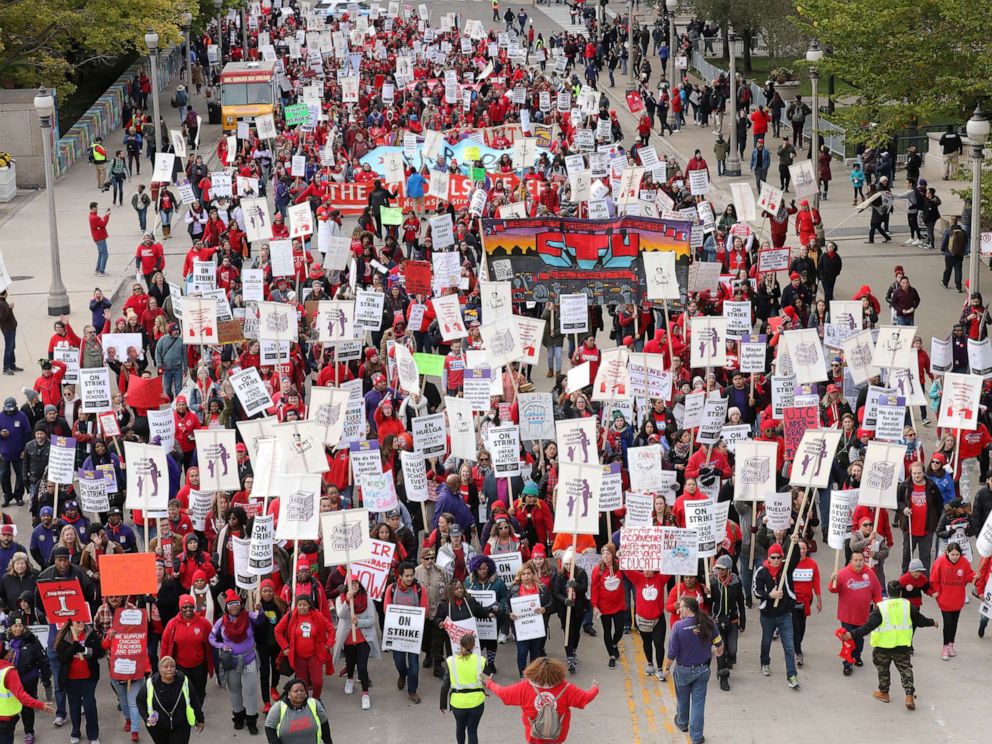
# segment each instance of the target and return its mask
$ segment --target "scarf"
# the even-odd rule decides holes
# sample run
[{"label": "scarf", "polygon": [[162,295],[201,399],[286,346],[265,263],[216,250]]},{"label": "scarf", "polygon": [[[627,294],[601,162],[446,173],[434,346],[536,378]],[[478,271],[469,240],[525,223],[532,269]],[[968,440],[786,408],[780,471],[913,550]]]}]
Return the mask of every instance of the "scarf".
[{"label": "scarf", "polygon": [[354,615],[356,617],[362,614],[366,611],[368,604],[368,595],[364,592],[360,592],[353,597]]},{"label": "scarf", "polygon": [[766,569],[769,573],[773,581],[777,583],[778,579],[778,575],[781,569],[783,561],[776,566],[771,564],[769,560],[765,559],[762,564]]},{"label": "scarf", "polygon": [[246,640],[249,620],[247,611],[243,610],[233,619],[226,611],[222,619],[224,636],[230,641],[237,644]]},{"label": "scarf", "polygon": [[690,444],[679,441],[675,443],[674,449],[676,457],[680,459],[688,459],[690,452]]}]

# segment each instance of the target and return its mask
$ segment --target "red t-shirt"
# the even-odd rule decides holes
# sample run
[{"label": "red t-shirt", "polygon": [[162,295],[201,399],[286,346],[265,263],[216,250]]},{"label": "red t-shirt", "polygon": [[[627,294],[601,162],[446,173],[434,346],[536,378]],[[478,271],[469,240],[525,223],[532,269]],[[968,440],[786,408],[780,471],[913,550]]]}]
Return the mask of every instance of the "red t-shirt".
[{"label": "red t-shirt", "polygon": [[88,661],[74,656],[70,663],[68,679],[88,680],[91,675]]},{"label": "red t-shirt", "polygon": [[314,632],[313,622],[301,616],[297,625],[294,646],[295,654],[300,658],[309,658],[315,654],[316,646],[313,638]]},{"label": "red t-shirt", "polygon": [[913,489],[911,497],[911,519],[912,537],[925,536],[926,532],[927,507],[926,488],[926,484],[919,485],[913,484]]},{"label": "red t-shirt", "polygon": [[833,593],[838,594],[838,603],[837,616],[840,622],[860,626],[867,622],[870,612],[870,606],[872,602],[878,603],[881,599],[881,586],[874,572],[866,566],[857,574],[851,567],[847,566],[839,571],[836,583],[830,583],[829,590]]}]

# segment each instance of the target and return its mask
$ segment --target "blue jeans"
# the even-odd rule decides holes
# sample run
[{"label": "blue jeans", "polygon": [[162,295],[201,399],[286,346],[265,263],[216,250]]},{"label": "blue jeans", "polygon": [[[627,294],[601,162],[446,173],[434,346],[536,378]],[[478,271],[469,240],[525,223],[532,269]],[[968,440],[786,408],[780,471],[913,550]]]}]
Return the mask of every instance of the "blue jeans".
[{"label": "blue jeans", "polygon": [[122,713],[126,719],[130,721],[130,732],[139,732],[141,725],[141,720],[137,705],[137,697],[140,685],[137,681],[130,683],[130,693],[128,693],[128,683],[125,681],[119,681],[111,679],[110,681],[111,685],[118,697]]},{"label": "blue jeans", "polygon": [[181,369],[176,370],[166,369],[163,372],[163,390],[172,400],[181,392],[183,381],[183,375]]},{"label": "blue jeans", "polygon": [[79,739],[81,731],[81,715],[85,713],[86,723],[86,738],[91,742],[97,741],[99,737],[99,724],[95,693],[97,682],[92,679],[69,679],[66,686],[70,712],[71,726],[70,737]]},{"label": "blue jeans", "polygon": [[913,316],[897,315],[895,320],[897,325],[902,326],[911,326],[914,324],[914,320]]},{"label": "blue jeans", "polygon": [[559,373],[562,371],[562,353],[563,349],[561,345],[551,346],[546,347],[548,352],[548,366],[551,371]]},{"label": "blue jeans", "polygon": [[545,638],[537,638],[523,641],[516,640],[517,664],[519,673],[522,674],[528,663],[541,657]]},{"label": "blue jeans", "polygon": [[96,271],[101,273],[105,271],[109,255],[107,244],[106,240],[98,240],[96,244],[98,255]]},{"label": "blue jeans", "polygon": [[3,331],[4,344],[3,367],[4,371],[12,370],[16,363],[15,354],[16,332],[16,328]]},{"label": "blue jeans", "polygon": [[395,666],[399,674],[406,676],[407,682],[407,690],[409,694],[413,694],[417,692],[419,681],[419,654],[394,651],[392,654]]},{"label": "blue jeans", "polygon": [[688,725],[691,742],[699,742],[703,739],[704,714],[707,686],[711,673],[709,665],[703,666],[683,667],[676,664],[673,673],[677,702],[676,724],[680,726]]},{"label": "blue jeans", "polygon": [[[53,686],[56,709],[56,717],[66,718],[66,698],[65,691],[60,685],[59,680],[61,665],[54,648],[48,648],[47,654],[52,674]],[[53,625],[49,633],[57,632]]]},{"label": "blue jeans", "polygon": [[772,616],[761,614],[760,619],[762,634],[760,649],[760,662],[762,666],[770,665],[770,651],[774,629],[778,630],[784,651],[787,676],[797,675],[795,656],[792,617],[791,612]]},{"label": "blue jeans", "polygon": [[137,210],[138,219],[139,223],[139,227],[141,231],[145,231],[147,228],[147,213],[148,209],[147,207]]},{"label": "blue jeans", "polygon": [[[852,655],[856,661],[862,661],[862,654],[864,646],[864,636],[861,636],[854,639],[855,645]],[[842,626],[845,630],[852,631],[861,626],[854,624],[841,622]],[[845,661],[843,666],[847,667],[848,665]]]}]

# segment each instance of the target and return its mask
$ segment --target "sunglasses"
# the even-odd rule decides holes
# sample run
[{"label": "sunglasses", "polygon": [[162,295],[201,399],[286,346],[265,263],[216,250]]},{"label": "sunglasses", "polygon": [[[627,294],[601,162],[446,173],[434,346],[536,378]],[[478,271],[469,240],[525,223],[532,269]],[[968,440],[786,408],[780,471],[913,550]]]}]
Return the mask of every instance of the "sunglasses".
[{"label": "sunglasses", "polygon": [[769,556],[769,560],[782,560],[782,557],[777,555],[773,555],[775,556]]},{"label": "sunglasses", "polygon": [[861,527],[868,527],[872,526],[872,522],[863,522],[861,525]]}]

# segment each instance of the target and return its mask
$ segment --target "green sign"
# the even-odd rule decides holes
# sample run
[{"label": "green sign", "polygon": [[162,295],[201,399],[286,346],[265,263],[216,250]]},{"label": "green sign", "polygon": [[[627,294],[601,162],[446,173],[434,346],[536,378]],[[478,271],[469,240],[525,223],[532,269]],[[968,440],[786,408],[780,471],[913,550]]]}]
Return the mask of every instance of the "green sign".
[{"label": "green sign", "polygon": [[413,355],[419,374],[429,376],[441,377],[444,365],[445,357],[440,355],[421,353],[418,352]]},{"label": "green sign", "polygon": [[284,115],[287,126],[296,126],[305,123],[309,116],[309,107],[305,104],[294,104],[284,108]]},{"label": "green sign", "polygon": [[382,206],[380,209],[380,217],[383,225],[401,225],[403,221],[402,214],[402,209],[399,207],[388,207]]},{"label": "green sign", "polygon": [[471,180],[474,182],[484,182],[486,178],[486,171],[484,167],[471,167]]}]

